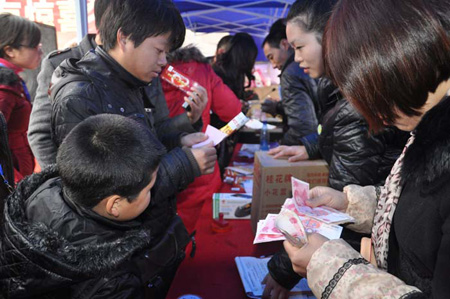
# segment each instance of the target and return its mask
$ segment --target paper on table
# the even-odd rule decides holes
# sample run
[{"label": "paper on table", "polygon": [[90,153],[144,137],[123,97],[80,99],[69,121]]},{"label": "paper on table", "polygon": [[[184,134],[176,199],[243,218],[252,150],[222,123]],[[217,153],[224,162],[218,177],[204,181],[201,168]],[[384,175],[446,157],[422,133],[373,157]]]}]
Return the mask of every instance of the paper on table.
[{"label": "paper on table", "polygon": [[[237,257],[236,256],[235,261],[246,293],[249,298],[261,298],[265,286],[261,283],[264,278],[268,272],[267,264],[270,258],[260,258],[245,256]],[[315,299],[315,298],[307,284],[306,279],[302,279],[293,289],[291,289],[289,298],[294,299]]]},{"label": "paper on table", "polygon": [[220,143],[223,139],[227,137],[228,135],[222,132],[216,128],[212,126],[208,125],[206,130],[205,133],[208,137],[208,139],[202,142],[196,144],[191,147],[194,148],[198,148],[206,145],[213,141],[214,145],[215,146]]}]

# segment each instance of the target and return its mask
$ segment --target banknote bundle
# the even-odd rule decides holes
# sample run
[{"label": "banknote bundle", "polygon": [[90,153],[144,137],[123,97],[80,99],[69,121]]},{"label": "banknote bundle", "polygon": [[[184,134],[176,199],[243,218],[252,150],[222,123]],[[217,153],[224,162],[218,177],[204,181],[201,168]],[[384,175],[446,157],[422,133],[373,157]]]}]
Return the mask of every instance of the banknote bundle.
[{"label": "banknote bundle", "polygon": [[300,247],[307,242],[307,235],[311,233],[318,233],[330,239],[339,239],[342,232],[342,227],[337,224],[350,223],[355,220],[347,214],[328,207],[320,207],[312,208],[306,205],[309,191],[309,184],[295,178],[291,178],[293,198],[287,198],[283,205],[279,214],[268,214],[266,219],[258,221],[256,236],[255,235],[254,244],[283,240],[287,239],[294,246]]}]

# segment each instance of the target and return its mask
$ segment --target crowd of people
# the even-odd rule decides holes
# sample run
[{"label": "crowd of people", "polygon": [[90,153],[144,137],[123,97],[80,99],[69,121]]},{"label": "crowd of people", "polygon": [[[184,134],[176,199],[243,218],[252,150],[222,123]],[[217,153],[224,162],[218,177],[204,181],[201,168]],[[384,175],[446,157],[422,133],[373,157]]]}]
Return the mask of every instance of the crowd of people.
[{"label": "crowd of people", "polygon": [[[255,96],[249,87],[259,47],[250,35],[244,32],[226,36],[219,42],[215,56],[208,60],[194,45],[183,46],[186,29],[179,11],[171,0],[95,0],[96,35],[89,34],[75,47],[52,52],[42,60],[41,34],[36,24],[24,18],[7,13],[0,13],[0,173],[0,298],[165,298],[178,267],[183,260],[203,204],[220,188],[224,168],[228,165],[236,140],[231,137],[216,148],[210,143],[202,147],[193,146],[206,140],[205,129],[209,125],[219,128],[248,108],[248,100]],[[280,70],[280,99],[261,99],[263,111],[283,118],[283,139],[268,154],[293,161],[323,158],[329,164],[329,185],[311,189],[307,203],[311,207],[328,206],[349,214],[356,222],[345,226],[340,240],[330,240],[318,234],[308,235],[308,242],[300,248],[288,243],[269,260],[263,298],[288,298],[290,289],[304,276],[316,298],[447,298],[450,293],[450,189],[450,0],[297,0],[291,6],[286,18],[274,22],[260,47],[273,67]],[[159,78],[160,74],[169,64],[198,83],[186,93]],[[32,100],[20,73],[25,69],[34,69],[41,65],[36,96]],[[374,260],[366,260],[360,253],[361,237],[369,237]],[[37,162],[43,170],[33,174]]]}]

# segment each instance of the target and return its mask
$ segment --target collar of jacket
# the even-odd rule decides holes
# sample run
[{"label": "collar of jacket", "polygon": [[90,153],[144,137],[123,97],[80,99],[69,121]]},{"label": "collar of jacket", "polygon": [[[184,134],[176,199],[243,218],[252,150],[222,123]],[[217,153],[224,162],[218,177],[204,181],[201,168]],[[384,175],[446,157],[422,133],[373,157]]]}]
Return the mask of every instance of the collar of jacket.
[{"label": "collar of jacket", "polygon": [[296,53],[292,53],[289,57],[284,64],[280,73],[279,77],[281,77],[282,74],[289,65],[290,63],[294,62],[295,54]]},{"label": "collar of jacket", "polygon": [[446,96],[441,102],[431,109],[424,115],[414,131],[415,137],[415,141],[410,146],[405,154],[402,172],[402,179],[406,182],[416,184],[424,184],[431,188],[439,186],[439,181],[448,181],[450,174],[450,136],[449,132],[450,124],[450,96]]},{"label": "collar of jacket", "polygon": [[81,53],[81,57],[83,57],[85,53],[89,52],[91,49],[95,49],[97,46],[96,41],[95,43],[96,34],[88,34],[83,37],[79,44],[79,48]]},{"label": "collar of jacket", "polygon": [[151,85],[151,83],[145,82],[137,78],[130,73],[124,68],[105,51],[100,45],[95,48],[95,53],[105,61],[108,67],[112,72],[107,72],[108,75],[114,74],[114,77],[118,77],[124,82],[131,87],[135,87],[137,88],[146,86]]},{"label": "collar of jacket", "polygon": [[337,101],[343,98],[342,97],[339,90],[331,81],[331,80],[325,77],[320,77],[318,83],[318,95],[319,113],[321,118],[327,111],[335,106]]},{"label": "collar of jacket", "polygon": [[[82,242],[72,243],[58,233],[39,223],[29,224],[25,203],[32,196],[39,196],[39,189],[48,181],[59,176],[54,165],[45,169],[40,173],[34,174],[26,178],[19,183],[15,191],[8,199],[5,205],[4,217],[1,218],[3,233],[9,238],[2,238],[4,248],[15,248],[27,257],[22,261],[30,267],[41,267],[48,264],[49,275],[55,278],[54,273],[59,277],[63,277],[72,280],[85,279],[91,277],[96,277],[100,274],[114,269],[137,252],[149,246],[151,239],[150,228],[145,224],[122,233],[117,233],[116,237],[105,240],[99,239],[95,242]],[[22,277],[25,281],[28,277]]]}]

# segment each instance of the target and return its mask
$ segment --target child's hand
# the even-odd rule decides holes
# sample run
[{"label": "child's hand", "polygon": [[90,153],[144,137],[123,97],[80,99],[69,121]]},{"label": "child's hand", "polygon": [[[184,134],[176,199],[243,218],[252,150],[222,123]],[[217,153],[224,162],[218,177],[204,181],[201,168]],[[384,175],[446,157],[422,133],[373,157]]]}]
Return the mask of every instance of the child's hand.
[{"label": "child's hand", "polygon": [[315,233],[315,234],[308,235],[308,242],[304,246],[300,248],[292,246],[288,241],[284,241],[283,244],[285,249],[288,254],[293,266],[293,270],[298,274],[306,278],[307,271],[307,267],[310,261],[312,256],[315,252],[318,249],[329,239],[319,234]]}]

